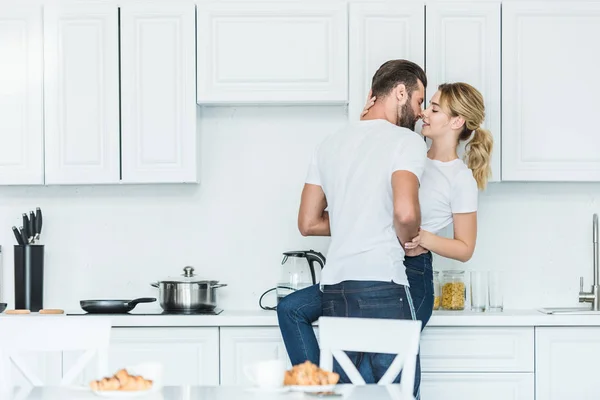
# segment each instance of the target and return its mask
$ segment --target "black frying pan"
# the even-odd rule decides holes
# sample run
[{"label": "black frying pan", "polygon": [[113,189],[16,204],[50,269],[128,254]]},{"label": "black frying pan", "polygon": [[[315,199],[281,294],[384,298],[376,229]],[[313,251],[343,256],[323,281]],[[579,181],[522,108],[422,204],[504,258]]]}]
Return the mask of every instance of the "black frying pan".
[{"label": "black frying pan", "polygon": [[1,313],[6,309],[7,305],[7,303],[0,303],[0,313]]},{"label": "black frying pan", "polygon": [[88,313],[128,313],[139,303],[148,303],[155,302],[157,298],[139,298],[132,300],[84,300],[80,301],[81,308]]}]

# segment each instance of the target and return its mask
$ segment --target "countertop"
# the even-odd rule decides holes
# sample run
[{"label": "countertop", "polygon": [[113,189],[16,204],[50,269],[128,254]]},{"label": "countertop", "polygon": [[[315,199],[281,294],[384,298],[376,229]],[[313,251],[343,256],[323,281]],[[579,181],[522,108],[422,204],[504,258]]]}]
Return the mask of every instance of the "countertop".
[{"label": "countertop", "polygon": [[[495,313],[488,312],[478,313],[467,311],[434,311],[427,327],[449,327],[522,326],[600,326],[600,313],[593,315],[547,315],[535,310],[507,310],[503,312]],[[129,314],[123,315],[100,315],[111,318],[114,327],[243,327],[247,326],[260,327],[273,327],[278,326],[276,311],[259,311],[225,310],[219,315],[136,315],[135,310]],[[17,318],[30,317],[49,318],[64,317],[69,318],[82,317],[65,315],[56,316],[52,315],[40,315],[33,313],[28,316],[0,314],[0,318]],[[82,318],[97,318],[97,315],[88,314]]]}]

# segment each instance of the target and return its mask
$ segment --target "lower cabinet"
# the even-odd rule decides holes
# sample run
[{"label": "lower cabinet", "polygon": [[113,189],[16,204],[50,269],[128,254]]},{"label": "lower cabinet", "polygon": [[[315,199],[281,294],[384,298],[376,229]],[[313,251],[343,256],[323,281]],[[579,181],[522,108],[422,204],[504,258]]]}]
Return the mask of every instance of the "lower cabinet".
[{"label": "lower cabinet", "polygon": [[433,400],[531,400],[535,399],[534,387],[535,379],[533,373],[422,373],[420,392],[422,399]]},{"label": "lower cabinet", "polygon": [[[19,355],[20,359],[31,372],[33,374],[42,381],[44,385],[58,385],[60,382],[62,377],[61,368],[62,364],[61,359],[61,352],[31,353],[24,353]],[[11,363],[11,379],[13,379],[15,387],[22,388],[30,388],[31,384],[27,379],[15,365]]]},{"label": "lower cabinet", "polygon": [[600,327],[541,327],[536,329],[536,398],[540,400],[560,400],[564,399],[593,400],[600,398],[600,381],[598,377],[598,361],[600,357]]},{"label": "lower cabinet", "polygon": [[[113,328],[111,335],[111,343],[108,356],[109,371],[115,372],[120,368],[145,362],[161,362],[164,367],[164,385],[206,385],[210,386],[219,384],[219,327],[198,328],[174,327],[156,328]],[[65,352],[63,356],[64,371],[75,362],[77,354]],[[79,379],[81,384],[85,384],[95,378],[92,374],[93,368],[83,373]]]}]

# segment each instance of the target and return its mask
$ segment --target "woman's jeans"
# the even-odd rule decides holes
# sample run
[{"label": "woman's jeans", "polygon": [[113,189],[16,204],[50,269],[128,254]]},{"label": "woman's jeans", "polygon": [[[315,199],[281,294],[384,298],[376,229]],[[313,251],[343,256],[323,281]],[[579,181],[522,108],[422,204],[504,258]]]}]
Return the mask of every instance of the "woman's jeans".
[{"label": "woman's jeans", "polygon": [[[296,365],[308,360],[319,366],[320,350],[312,325],[322,314],[323,306],[323,294],[317,284],[295,292],[285,297],[278,303],[277,310],[279,324],[285,345],[292,364]],[[434,298],[433,285],[432,254],[428,252],[415,257],[405,257],[404,263],[409,284],[409,290],[417,320],[422,321],[422,328],[424,328],[432,314]],[[418,388],[417,378],[414,385]]]}]

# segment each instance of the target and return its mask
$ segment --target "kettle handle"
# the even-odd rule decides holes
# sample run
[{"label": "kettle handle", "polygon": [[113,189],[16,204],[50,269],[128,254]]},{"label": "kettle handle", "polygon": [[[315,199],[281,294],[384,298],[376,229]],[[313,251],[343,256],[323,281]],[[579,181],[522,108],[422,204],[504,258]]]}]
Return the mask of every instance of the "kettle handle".
[{"label": "kettle handle", "polygon": [[311,249],[311,250],[305,252],[306,258],[309,264],[310,268],[311,276],[313,285],[317,283],[316,281],[316,277],[314,265],[315,262],[319,264],[322,270],[323,269],[326,261],[326,259],[324,255]]}]

